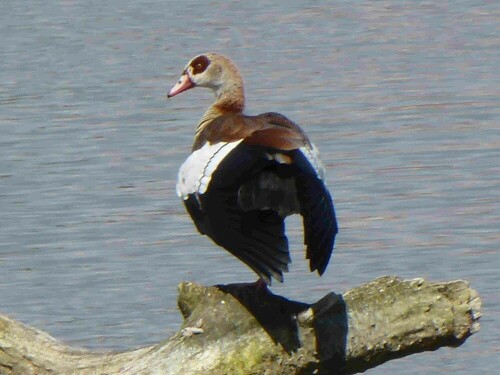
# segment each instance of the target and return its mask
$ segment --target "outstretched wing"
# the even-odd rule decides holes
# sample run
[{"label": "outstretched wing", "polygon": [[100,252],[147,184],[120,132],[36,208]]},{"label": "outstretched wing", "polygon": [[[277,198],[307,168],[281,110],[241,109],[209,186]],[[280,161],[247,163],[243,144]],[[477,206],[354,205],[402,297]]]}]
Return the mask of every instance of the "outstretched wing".
[{"label": "outstretched wing", "polygon": [[200,233],[208,235],[212,240],[248,265],[253,270],[268,284],[271,284],[271,277],[283,282],[283,272],[287,272],[290,259],[283,218],[273,208],[255,207],[242,208],[239,193],[241,186],[265,169],[272,168],[277,162],[267,159],[262,148],[244,145],[240,145],[218,164],[216,171],[212,173],[209,187],[203,194],[195,193],[189,194],[184,201],[185,205]]}]

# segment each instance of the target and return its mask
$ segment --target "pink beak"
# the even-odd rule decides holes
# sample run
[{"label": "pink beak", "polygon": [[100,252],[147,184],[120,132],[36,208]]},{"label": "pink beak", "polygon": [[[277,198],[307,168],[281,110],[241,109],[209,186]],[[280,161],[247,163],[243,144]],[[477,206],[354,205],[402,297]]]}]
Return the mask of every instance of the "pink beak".
[{"label": "pink beak", "polygon": [[194,85],[187,74],[183,74],[180,78],[178,82],[172,87],[167,96],[169,98],[179,94],[193,87],[194,87]]}]

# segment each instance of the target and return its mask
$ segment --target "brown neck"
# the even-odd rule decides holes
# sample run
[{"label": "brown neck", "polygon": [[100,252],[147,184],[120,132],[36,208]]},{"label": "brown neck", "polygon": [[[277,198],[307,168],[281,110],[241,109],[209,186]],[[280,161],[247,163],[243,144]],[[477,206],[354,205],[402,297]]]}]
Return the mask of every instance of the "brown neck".
[{"label": "brown neck", "polygon": [[239,113],[243,112],[245,104],[245,99],[242,79],[238,74],[234,74],[229,82],[223,85],[215,91],[216,97],[216,102],[211,106],[222,112],[233,112]]},{"label": "brown neck", "polygon": [[222,114],[229,113],[229,112],[234,113],[242,113],[244,109],[244,102],[237,100],[226,100],[222,101],[217,101],[210,107],[209,111],[212,110],[219,112]]},{"label": "brown neck", "polygon": [[244,110],[245,102],[244,92],[242,78],[238,75],[234,75],[227,85],[225,84],[215,91],[216,101],[210,106],[201,119],[196,130],[196,136],[199,136],[210,123],[221,116],[231,113],[241,114]]}]

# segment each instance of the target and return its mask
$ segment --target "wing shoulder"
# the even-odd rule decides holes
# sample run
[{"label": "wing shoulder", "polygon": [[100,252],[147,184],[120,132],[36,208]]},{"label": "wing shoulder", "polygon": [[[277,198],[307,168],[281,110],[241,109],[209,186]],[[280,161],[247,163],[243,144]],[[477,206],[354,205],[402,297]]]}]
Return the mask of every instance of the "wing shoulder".
[{"label": "wing shoulder", "polygon": [[302,147],[310,147],[310,141],[302,129],[295,123],[279,113],[269,112],[253,117],[252,120],[261,124],[256,130],[251,133],[245,140],[246,144],[263,146],[281,150],[293,150]]}]

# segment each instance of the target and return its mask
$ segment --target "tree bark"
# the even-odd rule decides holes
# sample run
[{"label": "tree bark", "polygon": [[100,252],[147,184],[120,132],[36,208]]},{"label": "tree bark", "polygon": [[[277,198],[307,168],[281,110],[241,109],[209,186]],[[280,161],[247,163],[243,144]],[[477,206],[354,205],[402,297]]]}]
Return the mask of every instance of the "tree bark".
[{"label": "tree bark", "polygon": [[71,348],[42,332],[0,315],[0,374],[272,374],[354,374],[396,358],[445,346],[459,346],[472,334],[479,330],[480,300],[476,291],[470,289],[466,281],[431,283],[422,279],[404,280],[394,277],[383,277],[339,295],[331,292],[313,305],[291,301],[249,284],[224,285],[208,287],[186,282],[179,285],[179,307],[184,317],[184,323],[180,332],[158,344],[121,353],[99,353]]}]

